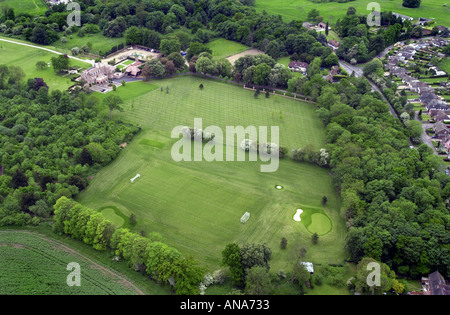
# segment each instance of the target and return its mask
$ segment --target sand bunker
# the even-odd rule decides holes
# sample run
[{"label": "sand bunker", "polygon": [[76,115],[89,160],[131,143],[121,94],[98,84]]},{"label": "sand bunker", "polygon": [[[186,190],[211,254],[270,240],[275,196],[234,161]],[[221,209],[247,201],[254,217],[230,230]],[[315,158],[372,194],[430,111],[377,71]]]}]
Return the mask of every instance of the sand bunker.
[{"label": "sand bunker", "polygon": [[301,219],[300,216],[303,211],[302,209],[297,209],[295,214],[293,218],[294,220],[298,222],[302,220]]}]

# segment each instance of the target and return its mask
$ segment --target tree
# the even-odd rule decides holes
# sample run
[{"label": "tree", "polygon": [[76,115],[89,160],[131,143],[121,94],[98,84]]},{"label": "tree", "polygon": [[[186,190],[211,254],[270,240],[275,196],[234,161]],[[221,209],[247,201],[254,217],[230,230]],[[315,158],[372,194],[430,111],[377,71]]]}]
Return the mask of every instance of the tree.
[{"label": "tree", "polygon": [[197,73],[198,72],[200,72],[204,74],[209,74],[214,75],[216,70],[216,68],[213,61],[209,57],[203,56],[205,57],[199,57],[195,65]]},{"label": "tree", "polygon": [[242,245],[240,252],[242,259],[242,266],[244,271],[247,272],[251,268],[255,266],[262,266],[269,269],[269,261],[272,253],[270,248],[265,244],[261,244],[247,243]]},{"label": "tree", "polygon": [[313,244],[317,244],[319,237],[317,233],[314,233],[312,236],[312,242]]},{"label": "tree", "polygon": [[302,261],[296,261],[294,264],[292,274],[292,280],[293,280],[297,281],[300,287],[300,290],[302,294],[304,291],[305,285],[310,281],[311,275],[306,268],[302,263]]},{"label": "tree", "polygon": [[51,210],[48,206],[46,202],[43,200],[38,200],[33,206],[29,207],[30,212],[31,212],[38,216],[46,218],[50,216]]},{"label": "tree", "polygon": [[135,224],[136,226],[137,221],[136,216],[133,212],[130,216],[129,221],[130,225],[134,226]]},{"label": "tree", "polygon": [[36,68],[40,70],[45,70],[47,67],[47,63],[44,61],[38,61],[36,64]]},{"label": "tree", "polygon": [[113,94],[109,94],[108,97],[107,95],[103,101],[103,104],[107,106],[109,109],[109,120],[111,120],[112,116],[112,111],[115,110],[123,111],[123,110],[119,105],[123,103],[123,100],[118,96]]},{"label": "tree", "polygon": [[256,266],[249,269],[247,275],[246,279],[245,294],[250,295],[266,295],[270,293],[271,289],[271,282],[269,273],[267,268],[260,266]]},{"label": "tree", "polygon": [[316,21],[319,16],[320,16],[320,12],[316,9],[311,9],[313,10],[310,10],[307,16],[308,20],[312,21]]},{"label": "tree", "polygon": [[253,72],[253,82],[258,85],[266,85],[267,83],[268,77],[271,71],[271,67],[265,63],[262,63],[254,67]]},{"label": "tree", "polygon": [[[355,290],[360,293],[364,294],[370,293],[372,294],[385,292],[391,289],[393,284],[393,279],[395,279],[395,273],[385,264],[377,261],[371,258],[365,257],[357,264],[357,270],[355,278]],[[374,275],[374,277],[379,276],[380,281],[378,286],[375,282],[375,286],[369,286],[368,279],[374,280],[373,278],[371,279],[372,273],[375,269],[371,268],[370,262],[374,265],[378,264],[380,272],[380,275]]]},{"label": "tree", "polygon": [[402,6],[410,8],[416,8],[420,7],[421,1],[422,0],[403,0]]},{"label": "tree", "polygon": [[287,241],[288,242],[286,238],[284,236],[281,240],[280,244],[280,248],[283,249],[285,249],[287,245]]},{"label": "tree", "polygon": [[141,29],[136,26],[132,26],[128,28],[125,33],[125,40],[127,45],[134,44],[142,44],[142,33]]},{"label": "tree", "polygon": [[159,47],[163,54],[167,56],[174,52],[178,52],[179,53],[181,49],[181,45],[178,39],[176,38],[172,38],[168,39],[165,39],[161,40],[160,47]]},{"label": "tree", "polygon": [[67,55],[60,55],[57,57],[53,57],[51,58],[51,62],[53,67],[56,72],[60,72],[60,71],[68,69],[70,61]]},{"label": "tree", "polygon": [[230,244],[226,245],[225,249],[222,252],[222,264],[229,267],[230,271],[230,277],[234,285],[239,286],[244,286],[244,272],[240,250],[241,250],[238,244],[234,243]]}]

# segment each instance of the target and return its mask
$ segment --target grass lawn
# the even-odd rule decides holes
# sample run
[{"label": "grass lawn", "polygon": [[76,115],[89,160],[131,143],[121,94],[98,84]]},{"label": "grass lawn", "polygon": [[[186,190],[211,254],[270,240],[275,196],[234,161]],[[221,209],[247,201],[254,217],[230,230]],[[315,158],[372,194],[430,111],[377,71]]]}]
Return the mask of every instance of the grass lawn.
[{"label": "grass lawn", "polygon": [[[194,126],[194,118],[202,118],[203,128],[214,125],[225,131],[225,126],[280,126],[280,145],[293,149],[312,143],[318,148],[324,146],[325,132],[312,104],[276,96],[254,98],[253,93],[233,85],[191,76],[129,84],[113,93],[125,96],[124,112],[113,112],[113,118],[136,124],[142,127],[142,131],[119,155],[116,160],[96,174],[86,191],[79,196],[78,201],[91,208],[116,207],[127,218],[133,212],[137,218],[136,232],[159,232],[168,244],[187,254],[191,254],[204,265],[214,270],[220,268],[221,252],[228,243],[237,242],[241,244],[246,242],[267,243],[273,252],[270,264],[274,271],[291,268],[296,251],[302,246],[308,247],[307,259],[319,262],[342,262],[345,257],[343,249],[345,233],[345,221],[340,214],[340,201],[335,192],[328,170],[305,163],[297,163],[288,158],[281,160],[278,170],[272,173],[260,173],[261,161],[226,162],[214,161],[191,162],[187,161],[175,162],[171,156],[171,147],[178,139],[171,139],[171,130],[178,125]],[[313,246],[309,229],[316,229],[313,215],[310,224],[294,221],[293,216],[298,208],[321,214],[327,226],[319,238],[319,244]],[[240,223],[240,217],[247,211],[252,215],[245,225]],[[281,237],[287,237],[288,243],[286,250],[280,250]],[[272,118],[272,112],[281,110],[284,116]],[[323,206],[320,201],[325,194],[328,198],[327,206]],[[138,173],[142,176],[132,184],[129,180]],[[284,189],[276,190],[275,185],[282,185]],[[205,86],[202,91],[198,87],[201,82]],[[169,85],[169,95],[165,92]],[[125,97],[126,93],[135,97]]]},{"label": "grass lawn", "polygon": [[[321,3],[315,3],[309,0],[280,0],[276,1],[270,0],[255,0],[255,7],[257,11],[265,11],[270,14],[275,15],[281,15],[283,19],[288,22],[292,20],[299,20],[306,21],[308,13],[314,8],[317,9],[324,18],[324,22],[328,22],[334,25],[338,18],[344,17],[349,6],[355,7],[358,14],[362,14],[366,15],[370,13],[366,6],[373,0],[363,0],[353,1],[346,3],[331,2]],[[406,8],[402,6],[402,1],[383,0],[379,1],[381,11],[391,11],[413,17],[417,20],[420,17],[435,19],[437,25],[441,24],[446,26],[450,25],[448,17],[450,13],[450,7],[443,7],[447,0],[422,0],[420,8]]]},{"label": "grass lawn", "polygon": [[206,44],[212,51],[213,53],[212,54],[214,59],[219,59],[226,58],[231,56],[245,51],[250,48],[242,44],[232,41],[221,38],[212,41]]},{"label": "grass lawn", "polygon": [[31,16],[43,15],[48,9],[47,5],[45,4],[44,0],[0,0],[0,6],[3,7],[13,8],[16,16],[21,13],[27,13],[33,15]]},{"label": "grass lawn", "polygon": [[[0,44],[0,55],[2,64],[20,66],[26,74],[26,79],[38,77],[43,78],[50,89],[56,89],[65,90],[74,84],[69,77],[65,77],[57,74],[51,66],[43,70],[36,69],[36,63],[39,61],[50,62],[52,57],[57,57],[57,54],[47,51],[35,48],[2,41]],[[73,67],[80,67],[84,69],[89,68],[90,64],[78,60],[70,59],[70,65]]]},{"label": "grass lawn", "polygon": [[448,58],[443,59],[438,65],[438,69],[444,71],[448,74],[450,74],[450,58],[446,57]]},{"label": "grass lawn", "polygon": [[91,52],[95,54],[99,54],[101,52],[109,51],[113,47],[125,42],[124,37],[115,38],[107,37],[100,32],[96,34],[87,34],[83,37],[79,37],[78,34],[74,34],[66,36],[65,37],[63,33],[59,33],[60,38],[64,36],[67,40],[67,43],[62,43],[60,39],[52,44],[54,46],[65,51],[70,54],[72,48],[76,47],[80,48],[90,42],[92,44],[92,48]]}]

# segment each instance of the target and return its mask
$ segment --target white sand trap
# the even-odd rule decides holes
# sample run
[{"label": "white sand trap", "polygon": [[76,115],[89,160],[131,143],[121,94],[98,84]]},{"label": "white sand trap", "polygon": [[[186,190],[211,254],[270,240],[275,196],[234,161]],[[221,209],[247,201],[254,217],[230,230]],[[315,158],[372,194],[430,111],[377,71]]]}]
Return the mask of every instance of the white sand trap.
[{"label": "white sand trap", "polygon": [[277,185],[276,188],[277,189],[279,190],[283,188],[281,185]]},{"label": "white sand trap", "polygon": [[297,209],[296,213],[293,218],[294,220],[298,222],[302,220],[301,219],[300,216],[303,211],[302,209]]}]

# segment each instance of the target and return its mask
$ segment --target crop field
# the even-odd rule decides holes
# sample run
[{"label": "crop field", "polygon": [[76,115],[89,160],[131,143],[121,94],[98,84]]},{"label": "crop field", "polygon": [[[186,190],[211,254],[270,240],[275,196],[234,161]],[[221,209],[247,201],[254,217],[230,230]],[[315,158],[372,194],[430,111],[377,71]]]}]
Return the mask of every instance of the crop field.
[{"label": "crop field", "polygon": [[406,8],[402,6],[402,1],[383,0],[379,1],[365,0],[358,0],[345,3],[332,2],[322,3],[315,3],[309,0],[255,0],[255,7],[257,11],[265,11],[270,14],[275,15],[281,15],[283,19],[288,22],[292,20],[299,20],[306,21],[309,11],[313,9],[317,9],[322,17],[331,24],[334,24],[338,18],[344,17],[349,6],[355,7],[358,14],[368,14],[371,10],[367,10],[367,5],[372,2],[376,2],[380,4],[380,11],[391,11],[412,17],[417,20],[420,17],[435,19],[437,25],[441,24],[446,26],[450,26],[450,22],[448,18],[450,14],[450,7],[443,7],[448,2],[445,0],[422,0],[420,8]]},{"label": "crop field", "polygon": [[[142,294],[141,290],[130,282],[127,278],[85,256],[79,252],[57,241],[35,232],[11,230],[0,230],[0,295],[10,295],[14,294],[27,295],[43,295],[50,294],[73,295],[101,295],[110,294],[129,295]],[[74,280],[70,274],[75,269],[68,268],[68,264],[74,262],[80,265],[80,286],[71,286],[67,285],[67,279]]]},{"label": "crop field", "polygon": [[[142,127],[142,131],[124,148],[115,161],[98,172],[86,190],[79,196],[78,201],[91,208],[102,211],[106,208],[117,208],[127,219],[133,212],[138,220],[134,231],[156,232],[162,235],[166,242],[186,254],[191,254],[202,263],[212,268],[220,268],[221,252],[229,242],[239,242],[267,243],[273,251],[271,265],[275,270],[289,268],[297,250],[303,246],[308,247],[308,259],[331,263],[342,262],[345,257],[343,250],[345,224],[340,212],[340,201],[334,190],[329,170],[306,163],[295,162],[288,158],[281,160],[277,172],[260,173],[261,161],[250,162],[247,156],[246,161],[174,161],[171,155],[172,145],[180,139],[171,137],[171,130],[178,125],[194,126],[194,118],[202,118],[203,127],[218,126],[225,132],[227,126],[271,126],[279,126],[280,144],[290,149],[301,147],[311,143],[318,149],[324,145],[325,134],[321,122],[316,116],[314,105],[277,96],[255,98],[252,92],[233,85],[191,76],[185,76],[172,79],[130,83],[117,89],[116,93],[124,97],[123,112],[113,112],[113,118],[136,124]],[[296,222],[293,218],[297,208],[305,209],[305,221]],[[240,218],[246,211],[251,213],[250,219],[244,224],[240,223]],[[279,249],[282,236],[288,238],[288,247],[284,250]],[[319,244],[312,245],[311,238],[314,231],[320,235]],[[133,184],[129,181],[137,174],[142,175]],[[328,196],[328,203],[323,206],[321,202],[324,195]],[[227,144],[218,140],[226,151]],[[280,190],[276,189],[277,184],[284,187]],[[199,90],[200,82],[205,86]]]}]

